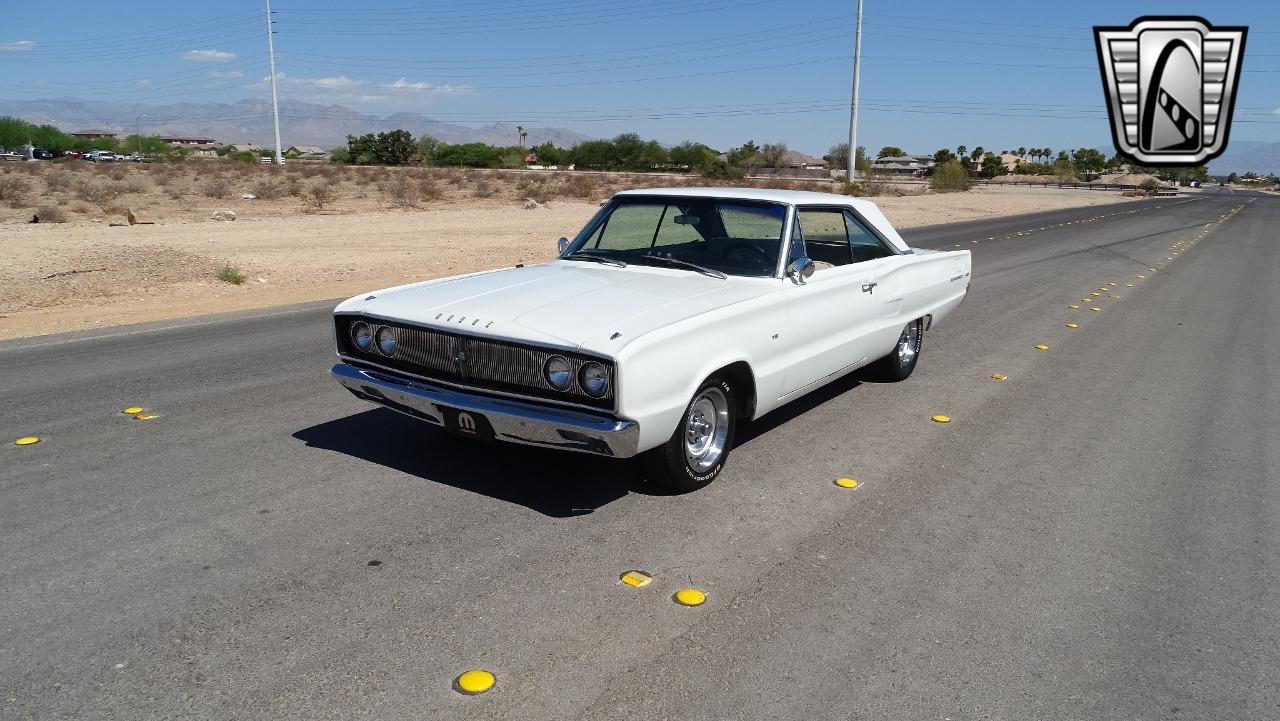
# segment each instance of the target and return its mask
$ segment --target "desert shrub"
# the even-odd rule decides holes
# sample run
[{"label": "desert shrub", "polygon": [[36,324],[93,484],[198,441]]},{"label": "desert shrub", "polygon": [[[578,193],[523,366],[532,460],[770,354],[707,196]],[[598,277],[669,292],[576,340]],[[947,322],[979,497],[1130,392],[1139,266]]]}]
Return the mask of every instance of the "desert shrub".
[{"label": "desert shrub", "polygon": [[560,186],[560,192],[567,196],[577,198],[590,198],[595,196],[598,192],[595,180],[589,176],[583,175],[573,175],[563,181]]},{"label": "desert shrub", "polygon": [[73,192],[77,199],[96,204],[112,200],[121,195],[123,189],[122,185],[105,179],[96,178],[94,179],[81,179],[75,184]]},{"label": "desert shrub", "polygon": [[19,207],[26,204],[31,192],[32,184],[28,178],[12,173],[6,173],[0,176],[0,200],[6,201],[13,207]]},{"label": "desert shrub", "polygon": [[175,200],[180,199],[183,195],[182,190],[176,187],[171,187],[166,189],[165,193],[170,199]]},{"label": "desert shrub", "polygon": [[270,200],[277,199],[284,196],[286,192],[285,184],[270,178],[261,178],[252,187],[250,192],[255,195],[257,199]]},{"label": "desert shrub", "polygon": [[284,191],[288,196],[296,198],[301,198],[305,191],[303,184],[298,178],[291,177],[286,180],[284,184]]},{"label": "desert shrub", "polygon": [[702,174],[704,178],[718,180],[740,180],[745,178],[745,172],[742,168],[735,166],[723,161],[718,161],[709,165],[703,170]]},{"label": "desert shrub", "polygon": [[930,181],[930,189],[941,192],[968,191],[971,187],[971,181],[968,174],[958,161],[952,160],[936,166]]},{"label": "desert shrub", "polygon": [[140,175],[134,175],[124,182],[124,187],[127,192],[134,193],[142,193],[146,192],[150,189],[151,185],[147,178]]},{"label": "desert shrub", "polygon": [[221,176],[214,176],[207,179],[201,186],[200,190],[201,194],[208,198],[221,199],[226,198],[231,195],[231,184],[227,179]]},{"label": "desert shrub", "polygon": [[445,194],[445,189],[434,179],[430,177],[426,177],[418,181],[418,190],[422,200],[426,202],[430,202],[437,201],[443,198]]},{"label": "desert shrub", "polygon": [[480,179],[474,185],[471,193],[473,197],[480,198],[489,198],[494,196],[497,191],[494,185],[486,179]]},{"label": "desert shrub", "polygon": [[41,223],[64,223],[68,222],[68,218],[62,208],[55,206],[46,206],[39,207],[34,213]]},{"label": "desert shrub", "polygon": [[127,173],[126,168],[120,165],[112,165],[106,174],[113,180],[119,181],[124,179]]},{"label": "desert shrub", "polygon": [[532,199],[539,203],[545,203],[552,199],[555,195],[554,191],[548,184],[544,178],[522,178],[516,183],[515,188],[519,196]]},{"label": "desert shrub", "polygon": [[397,173],[382,184],[382,192],[387,201],[394,206],[403,208],[410,207],[416,207],[421,199],[421,193],[418,185],[402,173]]},{"label": "desert shrub", "polygon": [[215,274],[218,280],[237,285],[243,284],[246,279],[243,273],[238,269],[229,263],[225,263],[222,267],[217,270]]},{"label": "desert shrub", "polygon": [[54,168],[44,176],[44,180],[47,192],[53,193],[67,190],[72,185],[72,178],[70,173],[60,168]]},{"label": "desert shrub", "polygon": [[330,205],[336,200],[336,193],[328,183],[321,181],[315,183],[308,188],[302,196],[302,200],[304,209],[315,211],[322,211]]},{"label": "desert shrub", "polygon": [[1154,178],[1146,178],[1139,186],[1139,188],[1149,193],[1153,193],[1159,190],[1161,186],[1160,182]]}]

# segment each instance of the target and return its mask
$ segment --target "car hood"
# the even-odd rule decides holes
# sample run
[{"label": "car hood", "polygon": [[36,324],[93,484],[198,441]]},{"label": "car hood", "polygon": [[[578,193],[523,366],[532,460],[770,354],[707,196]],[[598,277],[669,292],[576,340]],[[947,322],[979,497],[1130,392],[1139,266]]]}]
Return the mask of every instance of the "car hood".
[{"label": "car hood", "polygon": [[594,351],[610,355],[645,332],[767,292],[777,285],[776,279],[740,278],[719,279],[688,271],[635,265],[623,268],[560,260],[545,264],[505,269],[412,284],[359,296],[339,305],[337,312],[359,312],[390,320],[400,320],[428,327],[526,342]]}]

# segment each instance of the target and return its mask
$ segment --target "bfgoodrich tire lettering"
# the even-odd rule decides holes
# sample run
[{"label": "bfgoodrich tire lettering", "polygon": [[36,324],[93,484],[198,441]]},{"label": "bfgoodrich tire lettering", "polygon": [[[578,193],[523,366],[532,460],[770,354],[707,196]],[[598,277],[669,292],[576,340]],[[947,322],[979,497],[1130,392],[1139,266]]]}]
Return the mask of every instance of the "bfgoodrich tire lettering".
[{"label": "bfgoodrich tire lettering", "polygon": [[679,426],[668,441],[642,455],[641,462],[650,480],[680,491],[692,491],[706,486],[720,474],[727,461],[734,437],[737,423],[737,402],[732,385],[723,377],[713,376],[703,382],[686,407]]}]

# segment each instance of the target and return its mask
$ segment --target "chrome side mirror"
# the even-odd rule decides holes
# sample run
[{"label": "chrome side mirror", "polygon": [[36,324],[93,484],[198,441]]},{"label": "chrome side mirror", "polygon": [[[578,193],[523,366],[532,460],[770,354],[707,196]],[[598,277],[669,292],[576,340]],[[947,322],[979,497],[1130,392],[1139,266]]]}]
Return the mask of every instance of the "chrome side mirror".
[{"label": "chrome side mirror", "polygon": [[808,278],[812,276],[816,268],[815,263],[807,257],[800,257],[790,263],[786,269],[786,275],[798,283],[803,284]]},{"label": "chrome side mirror", "polygon": [[571,242],[565,237],[560,237],[558,240],[558,254],[563,255],[569,246]]}]

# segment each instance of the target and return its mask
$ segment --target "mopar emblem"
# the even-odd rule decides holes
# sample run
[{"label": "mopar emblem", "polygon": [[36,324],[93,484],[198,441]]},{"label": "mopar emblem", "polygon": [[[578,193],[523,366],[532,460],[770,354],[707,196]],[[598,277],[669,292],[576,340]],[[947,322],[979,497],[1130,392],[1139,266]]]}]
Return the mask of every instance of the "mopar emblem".
[{"label": "mopar emblem", "polygon": [[1226,148],[1246,36],[1247,27],[1213,27],[1199,17],[1140,17],[1128,27],[1094,27],[1094,33],[1116,150],[1143,164],[1162,166],[1195,166],[1220,155]]},{"label": "mopar emblem", "polygon": [[465,351],[461,350],[457,350],[454,355],[454,361],[460,364],[464,364],[467,358]]},{"label": "mopar emblem", "polygon": [[473,417],[468,412],[459,412],[457,416],[457,423],[459,430],[470,433],[476,433],[476,423]]}]

